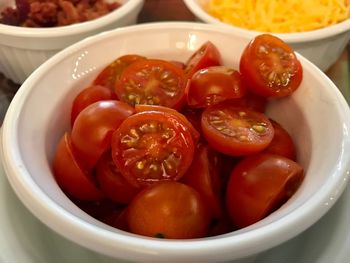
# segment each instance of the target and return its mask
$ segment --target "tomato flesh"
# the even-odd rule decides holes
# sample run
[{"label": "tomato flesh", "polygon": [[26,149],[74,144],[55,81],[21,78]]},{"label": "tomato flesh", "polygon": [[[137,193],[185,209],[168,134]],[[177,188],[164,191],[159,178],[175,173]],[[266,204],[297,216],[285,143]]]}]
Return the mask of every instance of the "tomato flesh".
[{"label": "tomato flesh", "polygon": [[169,61],[153,59],[146,60],[140,61],[134,63],[124,70],[120,78],[116,83],[115,90],[119,99],[131,105],[143,104],[156,105],[160,105],[177,109],[181,108],[184,103],[185,89],[187,80],[183,70]]},{"label": "tomato flesh", "polygon": [[194,150],[194,146],[191,132],[175,117],[171,114],[165,112],[149,111],[145,111],[133,115],[127,118],[113,134],[112,145],[112,156],[116,165],[121,172],[130,183],[136,186],[148,185],[157,182],[165,180],[177,180],[182,177],[190,165],[192,161]]},{"label": "tomato flesh", "polygon": [[213,148],[222,153],[234,156],[239,156],[253,154],[259,152],[268,146],[272,139],[274,134],[273,126],[269,120],[264,114],[251,109],[232,105],[228,102],[227,104],[225,102],[209,107],[203,112],[201,121],[203,134],[206,139]]},{"label": "tomato flesh", "polygon": [[283,41],[276,37],[268,34],[262,34],[253,39],[245,49],[241,57],[240,64],[240,70],[251,91],[262,96],[269,97],[282,97],[291,95],[300,85],[302,78],[302,68],[300,62],[297,58],[292,48]]}]

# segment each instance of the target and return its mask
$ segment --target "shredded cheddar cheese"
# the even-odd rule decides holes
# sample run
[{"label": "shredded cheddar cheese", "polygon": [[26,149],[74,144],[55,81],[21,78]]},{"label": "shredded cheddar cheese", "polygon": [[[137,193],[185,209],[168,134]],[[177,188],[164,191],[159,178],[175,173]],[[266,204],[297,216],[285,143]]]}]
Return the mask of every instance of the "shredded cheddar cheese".
[{"label": "shredded cheddar cheese", "polygon": [[265,32],[277,33],[300,32],[308,31],[323,28],[343,21],[349,18],[350,14],[350,0],[206,0],[204,4],[205,10],[210,14],[223,22],[247,29]]}]

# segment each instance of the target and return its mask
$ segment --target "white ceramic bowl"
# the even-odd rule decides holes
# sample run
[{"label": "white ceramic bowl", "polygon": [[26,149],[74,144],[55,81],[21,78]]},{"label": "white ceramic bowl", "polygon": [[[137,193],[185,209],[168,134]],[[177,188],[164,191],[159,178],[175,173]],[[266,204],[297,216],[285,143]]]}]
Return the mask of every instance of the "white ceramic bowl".
[{"label": "white ceramic bowl", "polygon": [[2,127],[2,137],[3,165],[11,185],[20,199],[36,217],[63,236],[93,250],[117,258],[143,262],[213,262],[239,259],[256,254],[281,243],[297,235],[318,220],[336,201],[345,187],[349,176],[350,155],[350,110],[345,100],[335,85],[314,65],[299,55],[304,71],[304,77],[300,88],[290,97],[271,103],[268,109],[269,115],[287,128],[292,135],[298,148],[299,161],[306,170],[306,178],[296,194],[282,207],[260,222],[238,231],[219,236],[194,240],[161,240],[139,236],[113,228],[94,219],[75,206],[59,188],[52,174],[51,163],[57,142],[64,132],[69,129],[71,103],[76,94],[90,83],[102,68],[119,56],[130,53],[140,54],[144,56],[184,61],[207,40],[212,41],[220,50],[224,59],[224,64],[237,68],[241,52],[250,39],[227,28],[200,23],[184,23],[174,22],[137,25],[106,32],[84,40],[62,51],[41,65],[23,84],[10,105]]},{"label": "white ceramic bowl", "polygon": [[[54,54],[68,46],[86,37],[108,30],[123,26],[135,24],[137,20],[137,17],[143,6],[144,0],[108,0],[122,3],[122,6],[108,14],[97,19],[85,22],[62,27],[42,28],[27,28],[0,24],[0,72],[4,73],[9,78],[15,82],[20,84],[41,64]],[[14,3],[14,0],[5,0],[0,2],[0,10],[4,7],[9,6]]]},{"label": "white ceramic bowl", "polygon": [[[297,51],[312,62],[322,70],[325,71],[337,61],[350,39],[350,18],[340,23],[321,29],[307,32],[293,33],[284,33],[274,34],[292,46]],[[220,25],[229,28],[236,33],[253,38],[255,36],[262,33],[260,32],[246,29],[227,24],[212,16],[205,11],[203,7],[208,0],[183,0],[190,11],[201,21],[207,23]]]}]

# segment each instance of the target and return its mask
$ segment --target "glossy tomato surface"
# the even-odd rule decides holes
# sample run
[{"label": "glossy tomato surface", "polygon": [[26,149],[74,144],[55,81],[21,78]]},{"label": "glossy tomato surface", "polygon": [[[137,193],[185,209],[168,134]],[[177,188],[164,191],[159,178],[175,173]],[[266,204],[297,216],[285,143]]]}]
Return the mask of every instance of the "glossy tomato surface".
[{"label": "glossy tomato surface", "polygon": [[187,103],[190,107],[197,108],[201,108],[206,107],[217,104],[222,101],[232,99],[239,98],[243,97],[246,92],[246,88],[239,72],[231,68],[223,66],[214,66],[199,70],[193,75],[188,83],[187,94]]},{"label": "glossy tomato surface", "polygon": [[282,97],[291,95],[300,85],[302,78],[302,67],[293,50],[290,46],[280,39],[269,34],[263,34],[254,38],[244,50],[240,60],[240,72],[251,90],[257,94],[267,97]]},{"label": "glossy tomato surface", "polygon": [[99,101],[92,104],[85,108],[77,117],[74,123],[71,134],[72,138],[72,142],[77,152],[83,161],[86,168],[91,169],[95,166],[98,160],[106,150],[110,148],[112,134],[126,118],[134,113],[134,108],[123,102],[115,100],[107,100],[105,101]]},{"label": "glossy tomato surface", "polygon": [[122,176],[120,172],[115,165],[112,159],[110,151],[107,151],[99,160],[96,166],[96,179],[99,187],[104,194],[113,201],[122,204],[128,204],[139,191],[139,189],[133,186]]},{"label": "glossy tomato surface", "polygon": [[70,134],[65,133],[60,140],[57,146],[55,154],[53,161],[53,172],[56,180],[58,184],[66,194],[75,198],[82,200],[98,200],[103,197],[102,192],[98,189],[94,180],[91,174],[86,171],[80,164],[76,154],[72,146]]},{"label": "glossy tomato surface", "polygon": [[134,200],[130,204],[128,208],[128,214],[127,218],[128,224],[132,233],[153,237],[172,239],[181,239],[198,238],[206,236],[208,231],[209,221],[208,213],[201,197],[194,189],[184,184],[177,182],[171,181],[156,184],[147,188],[138,194]]},{"label": "glossy tomato surface", "polygon": [[192,54],[190,58],[186,61],[184,70],[188,77],[191,78],[194,73],[201,69],[208,67],[214,66],[218,66],[222,65],[222,60],[220,52],[217,48],[212,42],[208,41],[207,41],[197,50]]},{"label": "glossy tomato surface", "polygon": [[131,64],[137,61],[147,59],[144,57],[139,55],[134,54],[130,54],[119,57],[101,71],[92,84],[104,86],[112,91],[114,91],[115,83],[120,77],[121,74],[124,70],[127,67]]},{"label": "glossy tomato surface", "polygon": [[110,89],[100,85],[93,85],[89,87],[82,90],[75,98],[73,102],[71,114],[71,125],[73,126],[75,120],[79,113],[85,108],[91,104],[98,101],[105,100],[113,100],[117,98],[115,92]]},{"label": "glossy tomato surface", "polygon": [[112,156],[116,165],[125,178],[132,184],[136,186],[142,186],[151,184],[165,180],[177,180],[182,177],[192,162],[194,150],[194,145],[191,132],[177,117],[167,112],[153,111],[145,111],[133,115],[127,118],[120,126],[113,135],[112,144]]},{"label": "glossy tomato surface", "polygon": [[267,147],[271,141],[274,135],[273,127],[267,116],[260,112],[255,111],[251,109],[243,107],[235,106],[228,101],[206,108],[202,114],[201,122],[203,135],[209,143],[211,147],[222,153],[234,156],[240,156],[257,153]]},{"label": "glossy tomato surface", "polygon": [[268,154],[260,154],[247,157],[238,163],[232,172],[227,186],[226,199],[226,206],[231,219],[237,227],[242,228],[255,223],[262,219],[285,203],[295,192],[301,183],[304,177],[304,172],[302,167],[295,162],[287,158],[278,155]]},{"label": "glossy tomato surface", "polygon": [[132,64],[124,70],[119,79],[116,83],[115,88],[116,93],[119,99],[131,105],[143,104],[160,105],[177,109],[181,108],[184,103],[185,97],[185,90],[187,79],[183,70],[179,67],[168,61],[156,59],[149,59],[136,62]]}]

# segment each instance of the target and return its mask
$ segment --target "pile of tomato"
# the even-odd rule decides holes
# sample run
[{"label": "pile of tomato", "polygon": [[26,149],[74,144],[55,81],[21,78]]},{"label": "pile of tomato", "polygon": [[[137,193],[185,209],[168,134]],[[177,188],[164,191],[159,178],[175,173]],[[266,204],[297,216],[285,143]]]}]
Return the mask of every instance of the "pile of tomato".
[{"label": "pile of tomato", "polygon": [[304,178],[304,170],[296,161],[296,149],[290,134],[277,122],[266,115],[265,110],[268,101],[290,96],[300,85],[302,78],[302,66],[290,46],[272,35],[265,34],[258,36],[247,45],[240,59],[239,70],[222,65],[221,53],[211,41],[205,43],[184,62],[148,58],[141,55],[129,54],[119,57],[104,69],[93,82],[76,96],[72,105],[71,118],[72,129],[63,135],[57,146],[53,164],[54,175],[61,189],[83,210],[98,219],[117,228],[137,234],[161,238],[198,238],[222,234],[254,224],[276,210],[294,194]]}]

